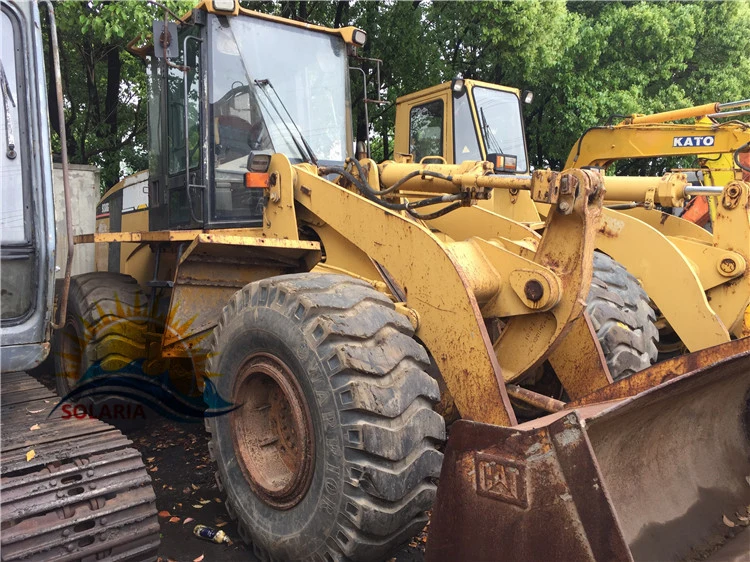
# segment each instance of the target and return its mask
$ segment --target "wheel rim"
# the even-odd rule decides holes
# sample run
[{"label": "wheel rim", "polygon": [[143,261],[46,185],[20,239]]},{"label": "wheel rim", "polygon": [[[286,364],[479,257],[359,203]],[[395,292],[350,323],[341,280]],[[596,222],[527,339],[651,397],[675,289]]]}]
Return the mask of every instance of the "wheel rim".
[{"label": "wheel rim", "polygon": [[301,501],[310,486],[314,453],[314,444],[310,414],[295,376],[285,363],[273,355],[263,353],[251,356],[240,369],[234,385],[233,402],[241,406],[230,414],[230,422],[233,446],[245,479],[257,495],[270,506],[280,509],[289,509]]},{"label": "wheel rim", "polygon": [[78,331],[76,323],[71,317],[68,317],[66,324],[61,335],[61,348],[60,352],[62,361],[62,372],[56,376],[63,377],[64,388],[72,389],[82,376],[83,355],[84,343],[81,336]]}]

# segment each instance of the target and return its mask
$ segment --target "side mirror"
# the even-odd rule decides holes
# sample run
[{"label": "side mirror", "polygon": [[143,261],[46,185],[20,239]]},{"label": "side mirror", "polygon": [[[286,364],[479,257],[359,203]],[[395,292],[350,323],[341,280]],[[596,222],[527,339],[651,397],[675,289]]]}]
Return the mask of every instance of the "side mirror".
[{"label": "side mirror", "polygon": [[167,22],[166,27],[164,20],[155,20],[153,23],[153,42],[154,54],[158,59],[168,58],[166,59],[179,57],[179,50],[177,24],[174,22]]}]

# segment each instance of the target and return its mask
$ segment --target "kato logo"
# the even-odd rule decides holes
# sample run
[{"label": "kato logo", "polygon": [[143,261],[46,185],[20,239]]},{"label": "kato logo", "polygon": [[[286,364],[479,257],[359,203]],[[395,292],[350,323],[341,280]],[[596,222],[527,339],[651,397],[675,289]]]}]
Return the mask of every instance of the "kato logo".
[{"label": "kato logo", "polygon": [[673,137],[673,147],[710,147],[714,145],[715,141],[715,137],[711,135],[706,136],[679,136]]}]

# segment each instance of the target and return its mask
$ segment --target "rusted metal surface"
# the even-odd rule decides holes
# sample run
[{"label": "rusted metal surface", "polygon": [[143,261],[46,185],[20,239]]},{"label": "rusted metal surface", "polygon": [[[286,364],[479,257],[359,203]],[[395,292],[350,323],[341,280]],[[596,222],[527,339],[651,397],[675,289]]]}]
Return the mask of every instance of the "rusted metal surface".
[{"label": "rusted metal surface", "polygon": [[[156,558],[159,541],[159,532],[153,488],[139,452],[132,448],[132,443],[113,427],[94,419],[66,416],[60,408],[50,415],[59,398],[26,374],[14,373],[2,377],[2,459],[0,484],[2,503],[0,508],[2,561],[24,560],[28,561],[112,559],[149,562]],[[34,456],[29,459],[27,453],[34,449]]]},{"label": "rusted metal surface", "polygon": [[176,272],[166,324],[162,340],[162,354],[169,357],[189,357],[198,371],[202,369],[205,360],[207,337],[216,324],[223,308],[234,293],[252,281],[286,273],[309,271],[320,258],[319,243],[305,241],[268,239],[204,233],[198,235],[183,253]]},{"label": "rusted metal surface", "polygon": [[696,373],[708,367],[730,363],[737,359],[750,356],[750,337],[748,337],[707,348],[699,351],[665,360],[654,365],[629,377],[617,381],[610,385],[573,400],[565,406],[570,409],[585,405],[616,400],[631,397],[680,376]]},{"label": "rusted metal surface", "polygon": [[278,358],[269,354],[261,353],[250,357],[240,370],[235,381],[232,402],[241,406],[230,414],[231,435],[240,468],[249,485],[264,502],[277,509],[288,509],[299,503],[309,488],[313,473],[314,445],[314,432],[309,410],[295,376],[286,364]]},{"label": "rusted metal surface", "polygon": [[[302,206],[306,209],[305,219],[310,225],[324,224],[344,237],[363,254],[387,268],[394,283],[402,289],[406,306],[416,311],[420,319],[416,335],[430,351],[463,417],[502,425],[514,425],[515,417],[507,395],[500,365],[494,352],[479,305],[471,290],[465,273],[438,237],[424,226],[298,167],[296,176],[295,197],[299,207],[298,216],[302,215]],[[341,255],[336,258],[326,245],[327,259],[335,258],[339,267],[348,269]]]},{"label": "rusted metal surface", "polygon": [[568,333],[549,357],[550,363],[569,397],[574,400],[588,394],[597,389],[611,385],[612,379],[602,349],[588,314],[585,312],[576,320]]},{"label": "rusted metal surface", "polygon": [[750,435],[748,428],[750,389],[750,359],[747,352],[697,371],[680,376],[630,398],[611,403],[598,403],[552,414],[509,429],[462,421],[453,424],[428,538],[427,560],[675,560],[689,555],[693,546],[700,545],[722,528],[722,516],[750,503],[750,488],[746,479],[750,471]]},{"label": "rusted metal surface", "polygon": [[58,110],[57,121],[59,129],[60,147],[61,152],[66,233],[68,246],[62,292],[57,319],[52,321],[51,325],[52,329],[61,329],[66,320],[68,299],[70,286],[72,266],[74,255],[74,237],[69,169],[69,161],[67,151],[66,123],[64,113],[64,100],[56,23],[52,1],[45,2],[49,17],[50,32],[49,33],[55,83],[56,97],[56,102]]},{"label": "rusted metal surface", "polygon": [[75,244],[90,243],[111,243],[115,242],[130,243],[153,242],[181,242],[197,240],[201,243],[213,243],[276,248],[298,249],[313,251],[320,250],[320,245],[313,241],[261,237],[261,229],[223,229],[221,230],[182,230],[143,232],[105,232],[75,236]]},{"label": "rusted metal surface", "polygon": [[[574,321],[582,315],[592,276],[594,243],[600,216],[603,193],[601,175],[590,170],[569,170],[564,177],[569,177],[566,189],[560,188],[558,208],[552,210],[548,216],[546,228],[533,260],[553,273],[560,285],[560,300],[546,313],[529,314],[510,318],[504,330],[493,346],[507,382],[515,382],[522,379],[525,374],[545,360],[571,328]],[[571,202],[570,212],[562,212],[559,208],[561,202]],[[571,187],[577,182],[577,190]]]},{"label": "rusted metal surface", "polygon": [[549,560],[602,561],[629,560],[627,547],[607,498],[594,460],[589,453],[586,437],[575,413],[563,417],[557,414],[550,425],[525,431],[458,420],[452,427],[429,531],[426,558],[427,562],[466,560],[479,561],[510,560],[545,561]]},{"label": "rusted metal surface", "polygon": [[509,395],[527,404],[548,412],[556,412],[565,408],[565,403],[550,397],[510,383],[506,388]]}]

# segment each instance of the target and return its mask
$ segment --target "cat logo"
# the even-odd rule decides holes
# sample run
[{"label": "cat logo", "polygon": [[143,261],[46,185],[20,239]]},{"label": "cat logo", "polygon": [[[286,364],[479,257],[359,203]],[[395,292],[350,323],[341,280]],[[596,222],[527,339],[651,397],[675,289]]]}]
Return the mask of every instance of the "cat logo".
[{"label": "cat logo", "polygon": [[673,147],[709,147],[714,145],[715,140],[715,136],[685,136],[681,137],[673,137]]}]

